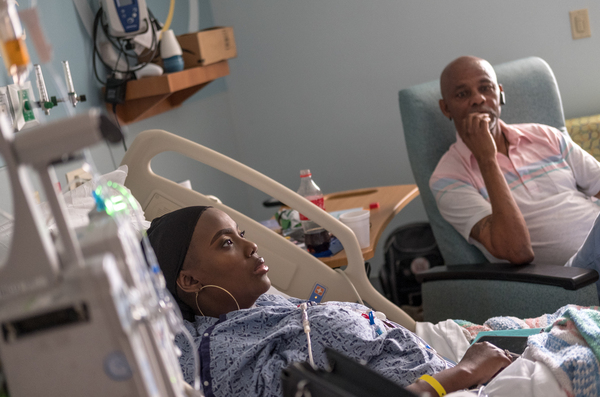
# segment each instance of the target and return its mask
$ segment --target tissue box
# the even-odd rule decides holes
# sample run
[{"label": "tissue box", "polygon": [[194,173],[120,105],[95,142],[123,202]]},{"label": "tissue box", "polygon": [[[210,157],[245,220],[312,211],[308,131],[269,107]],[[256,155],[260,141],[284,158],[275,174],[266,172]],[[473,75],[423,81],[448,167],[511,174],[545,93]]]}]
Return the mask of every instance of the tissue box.
[{"label": "tissue box", "polygon": [[212,64],[224,60],[236,57],[237,51],[232,27],[215,27],[197,32],[176,36],[183,51],[184,69]]}]

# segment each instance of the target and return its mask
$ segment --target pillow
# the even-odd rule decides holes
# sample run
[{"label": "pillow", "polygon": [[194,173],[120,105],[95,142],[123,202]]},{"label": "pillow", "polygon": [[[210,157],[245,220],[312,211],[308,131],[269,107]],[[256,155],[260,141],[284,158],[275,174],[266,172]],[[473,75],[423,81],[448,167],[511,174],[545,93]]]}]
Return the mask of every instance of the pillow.
[{"label": "pillow", "polygon": [[269,290],[265,293],[268,294],[281,296],[285,298],[287,298],[286,299],[291,297],[291,296],[284,293],[285,292],[280,291],[275,287],[272,284]]}]

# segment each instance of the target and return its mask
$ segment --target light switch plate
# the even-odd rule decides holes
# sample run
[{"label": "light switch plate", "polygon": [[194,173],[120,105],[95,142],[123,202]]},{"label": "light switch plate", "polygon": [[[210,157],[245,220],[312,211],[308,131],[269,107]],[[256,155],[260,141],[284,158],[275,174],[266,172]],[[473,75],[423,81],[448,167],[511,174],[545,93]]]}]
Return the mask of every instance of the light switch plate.
[{"label": "light switch plate", "polygon": [[588,9],[583,9],[579,10],[569,11],[571,26],[572,36],[574,40],[584,38],[591,37],[591,31],[590,27]]}]

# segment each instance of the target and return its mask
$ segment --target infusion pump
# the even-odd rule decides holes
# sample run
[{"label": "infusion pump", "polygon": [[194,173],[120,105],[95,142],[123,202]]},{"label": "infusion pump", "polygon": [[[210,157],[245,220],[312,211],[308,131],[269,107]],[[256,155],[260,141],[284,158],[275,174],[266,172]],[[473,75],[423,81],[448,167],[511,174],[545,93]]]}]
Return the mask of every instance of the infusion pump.
[{"label": "infusion pump", "polygon": [[[123,187],[100,183],[96,193],[98,208],[92,212],[89,226],[74,230],[69,225],[62,196],[54,188],[55,175],[51,165],[81,149],[106,139],[115,142],[123,138],[120,130],[96,108],[87,113],[48,123],[14,134],[5,115],[0,114],[0,154],[5,159],[12,188],[14,207],[14,231],[8,258],[0,267],[0,359],[11,397],[43,396],[48,397],[78,396],[179,397],[198,395],[185,384],[178,361],[178,350],[174,343],[174,333],[184,331],[172,299],[164,289],[164,281],[150,247],[142,251],[140,240],[130,221],[122,212],[132,200],[112,193],[111,189],[125,191]],[[35,204],[32,183],[24,167],[30,167],[39,177],[57,226],[57,235],[51,236],[40,208]],[[200,389],[200,381],[198,376],[195,382]]]},{"label": "infusion pump", "polygon": [[109,34],[115,37],[120,37],[125,38],[134,36],[145,33],[150,27],[147,8],[145,0],[101,0],[102,4],[102,9],[109,27]]}]

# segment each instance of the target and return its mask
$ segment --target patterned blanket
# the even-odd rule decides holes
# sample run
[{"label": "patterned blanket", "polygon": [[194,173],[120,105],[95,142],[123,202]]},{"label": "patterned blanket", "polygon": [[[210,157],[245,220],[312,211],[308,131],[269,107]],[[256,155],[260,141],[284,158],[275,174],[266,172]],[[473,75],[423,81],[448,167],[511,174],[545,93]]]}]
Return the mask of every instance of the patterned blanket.
[{"label": "patterned blanket", "polygon": [[600,307],[583,307],[572,305],[563,307],[553,314],[549,314],[530,319],[520,319],[513,317],[493,317],[480,326],[460,319],[454,321],[463,327],[466,336],[471,341],[482,331],[510,330],[532,328],[544,328],[544,332],[530,336],[528,340],[528,348],[523,355],[526,358],[542,362],[549,367],[565,392],[570,396],[578,396],[595,397],[600,396]]}]

